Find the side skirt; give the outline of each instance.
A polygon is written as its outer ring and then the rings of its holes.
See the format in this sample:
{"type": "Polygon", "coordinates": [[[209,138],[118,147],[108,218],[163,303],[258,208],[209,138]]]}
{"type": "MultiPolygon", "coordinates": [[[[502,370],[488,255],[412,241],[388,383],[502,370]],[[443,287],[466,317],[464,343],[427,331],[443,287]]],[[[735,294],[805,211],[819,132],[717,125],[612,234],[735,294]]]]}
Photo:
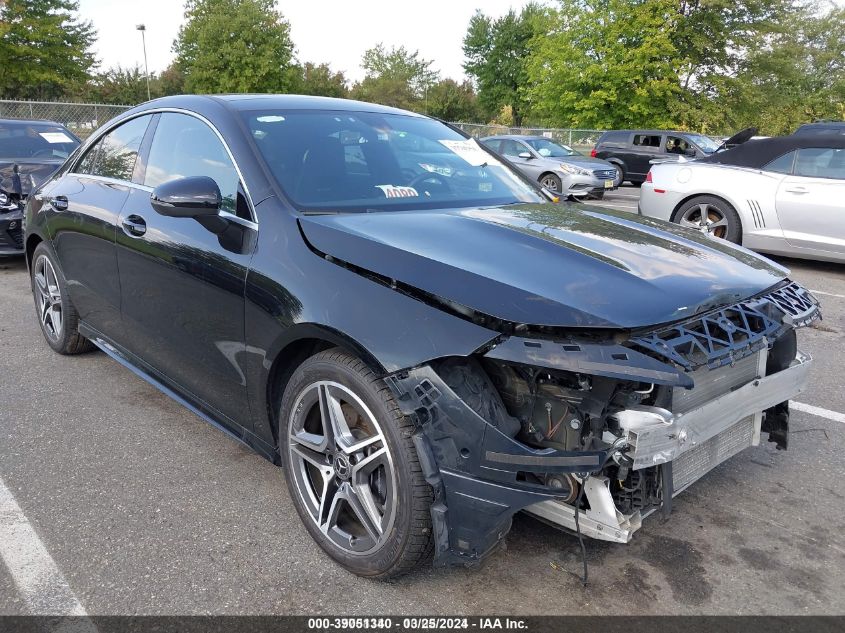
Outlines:
{"type": "Polygon", "coordinates": [[[79,332],[108,356],[154,387],[186,408],[206,422],[223,432],[231,438],[253,450],[266,459],[278,465],[279,459],[276,449],[247,429],[194,398],[186,394],[179,387],[134,355],[110,341],[102,334],[84,323],[79,322],[79,332]]]}

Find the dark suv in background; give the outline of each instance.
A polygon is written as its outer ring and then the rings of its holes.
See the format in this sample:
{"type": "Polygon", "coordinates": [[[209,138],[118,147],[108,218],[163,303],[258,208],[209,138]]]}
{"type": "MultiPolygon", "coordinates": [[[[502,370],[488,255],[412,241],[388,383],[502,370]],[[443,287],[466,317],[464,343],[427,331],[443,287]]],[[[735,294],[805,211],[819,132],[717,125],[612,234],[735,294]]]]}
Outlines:
{"type": "Polygon", "coordinates": [[[708,156],[718,150],[719,144],[711,138],[697,133],[655,130],[619,130],[602,133],[591,153],[591,157],[604,159],[614,165],[617,171],[617,182],[628,181],[637,186],[644,182],[650,167],[650,161],[659,158],[667,159],[680,155],[697,158],[708,156]]]}
{"type": "Polygon", "coordinates": [[[813,123],[803,124],[797,128],[793,135],[812,135],[845,134],[845,121],[818,121],[813,123]]]}

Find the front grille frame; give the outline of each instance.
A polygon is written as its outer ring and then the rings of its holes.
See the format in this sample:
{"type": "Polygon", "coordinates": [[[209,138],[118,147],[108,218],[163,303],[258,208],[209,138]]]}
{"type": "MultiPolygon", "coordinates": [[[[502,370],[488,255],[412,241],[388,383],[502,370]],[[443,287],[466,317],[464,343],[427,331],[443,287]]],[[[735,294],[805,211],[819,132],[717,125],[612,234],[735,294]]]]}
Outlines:
{"type": "Polygon", "coordinates": [[[667,360],[690,372],[704,366],[714,369],[737,361],[757,352],[779,338],[787,329],[809,325],[821,317],[818,301],[804,288],[796,282],[789,282],[769,293],[709,312],[698,317],[660,329],[644,335],[632,337],[626,344],[667,360]]]}

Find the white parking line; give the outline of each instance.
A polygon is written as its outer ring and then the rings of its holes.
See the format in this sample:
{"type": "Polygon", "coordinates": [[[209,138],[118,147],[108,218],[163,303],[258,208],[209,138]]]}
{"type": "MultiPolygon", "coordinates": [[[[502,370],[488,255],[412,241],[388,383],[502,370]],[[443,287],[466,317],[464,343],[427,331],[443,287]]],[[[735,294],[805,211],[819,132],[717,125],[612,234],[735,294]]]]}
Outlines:
{"type": "Polygon", "coordinates": [[[845,423],[845,414],[803,403],[794,401],[790,401],[790,407],[796,410],[801,411],[816,416],[825,418],[834,421],[845,423]]]}
{"type": "Polygon", "coordinates": [[[818,290],[810,289],[810,293],[839,298],[845,298],[845,295],[832,293],[827,292],[818,290]]]}
{"type": "MultiPolygon", "coordinates": [[[[11,492],[0,478],[0,555],[20,594],[32,615],[87,616],[86,612],[73,593],[65,579],[24,514],[11,492]]],[[[97,630],[91,621],[86,619],[68,620],[62,630],[92,632],[97,630]]]]}

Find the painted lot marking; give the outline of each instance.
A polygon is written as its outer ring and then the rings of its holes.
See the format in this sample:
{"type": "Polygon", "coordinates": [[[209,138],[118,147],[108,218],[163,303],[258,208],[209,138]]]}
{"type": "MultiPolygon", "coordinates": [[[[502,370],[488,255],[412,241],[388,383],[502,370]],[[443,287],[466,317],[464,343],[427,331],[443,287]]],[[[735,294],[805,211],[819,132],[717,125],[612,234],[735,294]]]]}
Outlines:
{"type": "Polygon", "coordinates": [[[832,293],[823,291],[810,289],[811,293],[839,298],[845,298],[845,295],[832,293]]]}
{"type": "MultiPolygon", "coordinates": [[[[0,556],[32,615],[87,616],[86,612],[73,593],[65,579],[24,514],[11,492],[0,478],[0,556]]],[[[56,630],[80,632],[97,632],[96,628],[90,620],[86,618],[65,621],[56,630]]]]}
{"type": "Polygon", "coordinates": [[[790,407],[796,410],[841,423],[845,423],[845,414],[803,403],[794,401],[790,401],[790,407]]]}

